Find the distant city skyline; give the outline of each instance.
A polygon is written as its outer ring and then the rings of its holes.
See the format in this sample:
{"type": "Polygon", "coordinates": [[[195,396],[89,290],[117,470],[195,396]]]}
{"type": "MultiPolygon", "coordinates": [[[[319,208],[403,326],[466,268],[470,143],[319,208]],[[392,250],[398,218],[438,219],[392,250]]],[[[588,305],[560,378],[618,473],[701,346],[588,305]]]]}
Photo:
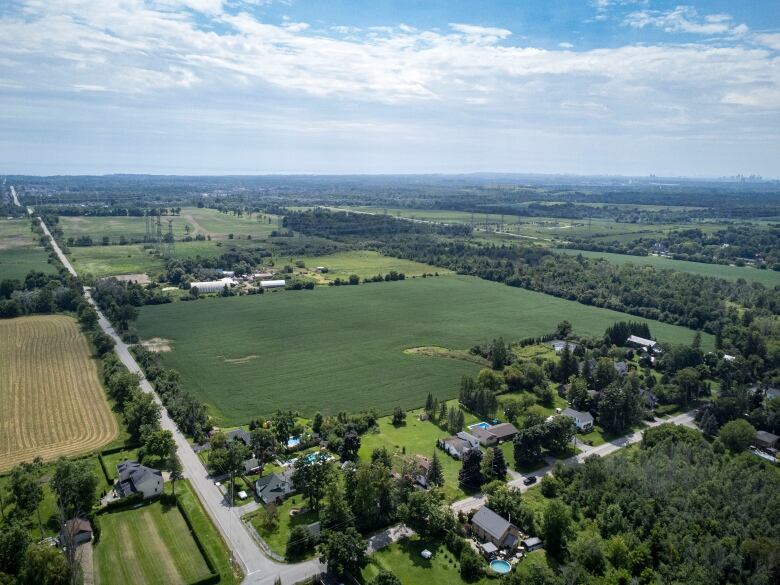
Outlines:
{"type": "Polygon", "coordinates": [[[375,2],[295,0],[60,0],[13,0],[0,4],[0,172],[15,174],[453,174],[477,172],[679,177],[780,176],[780,3],[773,0],[691,2],[648,0],[485,1],[375,2]]]}

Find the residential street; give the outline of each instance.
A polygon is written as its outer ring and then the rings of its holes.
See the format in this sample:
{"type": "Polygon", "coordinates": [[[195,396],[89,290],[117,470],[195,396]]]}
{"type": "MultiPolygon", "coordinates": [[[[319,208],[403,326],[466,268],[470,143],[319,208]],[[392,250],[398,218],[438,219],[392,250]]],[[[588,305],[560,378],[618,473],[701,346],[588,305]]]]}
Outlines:
{"type": "MultiPolygon", "coordinates": [[[[246,576],[243,583],[249,585],[272,585],[277,577],[281,577],[283,584],[295,583],[320,572],[323,568],[317,559],[295,564],[280,563],[270,559],[263,554],[239,518],[227,504],[222,493],[208,476],[207,470],[195,453],[185,437],[168,415],[163,407],[161,413],[161,427],[172,432],[182,464],[185,476],[190,482],[206,511],[222,535],[240,567],[246,576]]],[[[141,377],[140,388],[145,392],[152,394],[158,404],[162,404],[150,383],[146,380],[141,369],[130,352],[128,347],[115,332],[112,326],[96,305],[90,294],[89,288],[84,288],[85,298],[98,310],[100,328],[115,340],[115,351],[117,355],[130,372],[138,373],[141,377]]],[[[69,272],[75,276],[75,270],[52,237],[51,243],[58,257],[69,272]]],[[[42,219],[41,226],[47,235],[52,236],[42,219]]]]}

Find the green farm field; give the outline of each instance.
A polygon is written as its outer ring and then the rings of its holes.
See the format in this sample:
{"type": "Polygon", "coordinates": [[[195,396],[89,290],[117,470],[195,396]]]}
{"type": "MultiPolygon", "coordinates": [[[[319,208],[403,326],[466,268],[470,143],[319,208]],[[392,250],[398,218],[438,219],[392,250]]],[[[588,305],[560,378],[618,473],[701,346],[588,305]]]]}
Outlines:
{"type": "MultiPolygon", "coordinates": [[[[461,360],[404,353],[407,348],[430,346],[464,349],[502,335],[507,341],[550,332],[560,320],[569,319],[577,333],[600,335],[613,322],[635,317],[470,277],[452,276],[342,287],[321,287],[311,291],[277,291],[269,294],[143,307],[136,325],[141,337],[169,339],[173,350],[162,354],[164,363],[180,371],[185,386],[209,405],[221,426],[246,423],[251,417],[269,414],[279,408],[291,408],[308,417],[318,410],[328,414],[374,408],[384,415],[398,405],[408,409],[421,406],[429,390],[441,399],[455,397],[462,374],[478,372],[479,365],[461,360]]],[[[694,333],[688,329],[649,321],[652,333],[662,341],[690,343],[694,333]]],[[[705,349],[713,346],[712,336],[704,336],[705,349]]]]}
{"type": "Polygon", "coordinates": [[[761,270],[756,268],[702,263],[671,259],[658,256],[635,256],[611,253],[565,249],[555,249],[559,252],[574,255],[580,254],[589,258],[603,258],[611,263],[618,264],[648,265],[658,269],[669,269],[704,276],[716,277],[731,281],[736,281],[741,278],[749,282],[758,282],[770,288],[780,284],[780,272],[769,270],[761,270]]]}
{"type": "Polygon", "coordinates": [[[25,219],[1,219],[0,224],[0,279],[14,279],[23,280],[30,270],[34,270],[49,273],[56,273],[55,267],[48,263],[48,255],[44,248],[38,245],[36,234],[30,230],[30,221],[25,219]]]}
{"type": "MultiPolygon", "coordinates": [[[[184,226],[189,226],[189,232],[193,237],[197,234],[209,235],[214,239],[227,239],[230,233],[243,238],[250,234],[253,239],[267,237],[277,226],[277,217],[270,215],[237,216],[232,214],[222,213],[213,209],[189,207],[181,209],[180,215],[161,216],[162,232],[168,233],[168,220],[172,220],[173,233],[177,239],[188,234],[184,226]]],[[[122,235],[129,241],[142,239],[145,234],[145,217],[91,216],[61,216],[58,221],[66,239],[70,237],[91,236],[94,241],[98,242],[104,237],[108,237],[112,244],[118,244],[122,235]]]]}
{"type": "Polygon", "coordinates": [[[309,270],[313,270],[318,266],[324,266],[328,268],[328,272],[322,275],[327,280],[332,280],[336,278],[347,279],[350,275],[355,274],[361,278],[373,276],[379,274],[385,275],[392,271],[403,273],[407,276],[418,276],[425,273],[432,274],[453,274],[449,270],[410,260],[401,259],[382,255],[375,251],[360,250],[343,252],[322,256],[300,257],[279,257],[275,258],[276,265],[292,264],[301,259],[309,270]]]}
{"type": "Polygon", "coordinates": [[[170,584],[185,584],[209,576],[209,570],[177,506],[163,506],[160,501],[141,508],[110,513],[100,516],[101,537],[94,550],[95,573],[98,585],[115,585],[144,583],[165,585],[170,584]]]}

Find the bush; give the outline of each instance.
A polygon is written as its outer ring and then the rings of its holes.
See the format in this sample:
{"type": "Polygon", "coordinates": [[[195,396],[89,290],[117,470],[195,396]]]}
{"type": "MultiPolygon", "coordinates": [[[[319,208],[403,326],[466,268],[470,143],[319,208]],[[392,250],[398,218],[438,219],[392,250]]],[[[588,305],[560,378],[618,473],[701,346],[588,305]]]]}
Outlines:
{"type": "Polygon", "coordinates": [[[743,419],[736,419],[725,424],[721,429],[719,433],[719,438],[725,446],[733,452],[737,452],[744,451],[752,442],[756,434],[756,430],[750,423],[743,419]]]}
{"type": "Polygon", "coordinates": [[[460,559],[460,576],[466,581],[473,581],[477,579],[482,575],[483,569],[483,565],[481,559],[470,547],[466,546],[461,552],[460,559]]]}
{"type": "Polygon", "coordinates": [[[313,541],[310,533],[304,526],[298,525],[293,528],[290,533],[286,548],[285,555],[287,559],[295,559],[303,556],[313,548],[313,541]]]}

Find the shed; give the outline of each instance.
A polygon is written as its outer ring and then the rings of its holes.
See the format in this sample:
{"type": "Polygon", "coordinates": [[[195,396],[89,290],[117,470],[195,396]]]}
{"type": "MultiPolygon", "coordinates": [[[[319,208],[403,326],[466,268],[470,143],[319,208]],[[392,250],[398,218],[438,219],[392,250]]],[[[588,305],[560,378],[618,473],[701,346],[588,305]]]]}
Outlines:
{"type": "Polygon", "coordinates": [[[522,541],[522,546],[526,552],[531,552],[535,550],[539,549],[543,547],[543,543],[541,539],[537,537],[530,537],[522,541]]]}
{"type": "Polygon", "coordinates": [[[776,435],[770,432],[764,431],[757,431],[755,435],[754,442],[756,446],[761,448],[768,449],[772,449],[776,447],[780,438],[776,435]]]}
{"type": "Polygon", "coordinates": [[[65,547],[70,540],[75,544],[79,544],[92,541],[93,533],[91,524],[88,520],[81,518],[72,518],[65,523],[65,527],[60,534],[60,541],[65,547]]]}

